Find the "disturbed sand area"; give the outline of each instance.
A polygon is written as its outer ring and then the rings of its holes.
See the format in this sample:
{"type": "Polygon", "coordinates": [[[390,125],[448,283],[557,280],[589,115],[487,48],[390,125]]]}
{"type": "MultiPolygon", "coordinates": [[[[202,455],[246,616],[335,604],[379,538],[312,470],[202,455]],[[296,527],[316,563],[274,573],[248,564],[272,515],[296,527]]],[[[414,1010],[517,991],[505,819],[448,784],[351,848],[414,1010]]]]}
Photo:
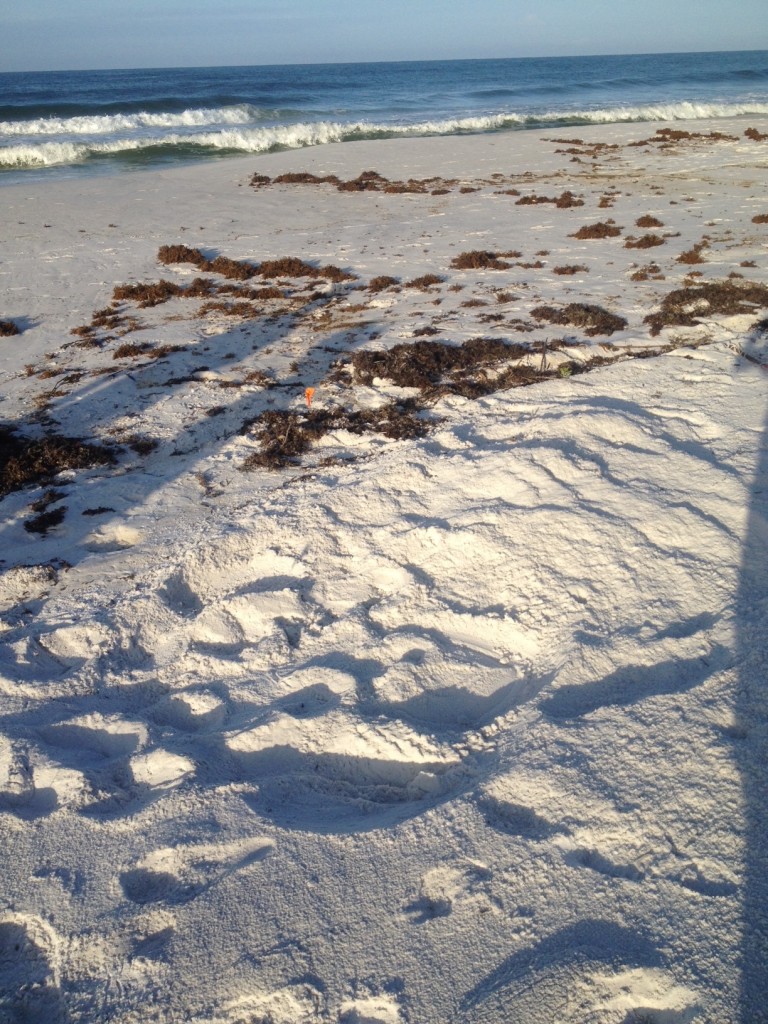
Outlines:
{"type": "Polygon", "coordinates": [[[676,124],[672,133],[641,125],[479,137],[348,144],[179,169],[5,186],[1,318],[19,330],[0,339],[3,439],[0,815],[7,840],[0,920],[0,1010],[8,1021],[383,1022],[709,1022],[765,1020],[764,696],[765,394],[768,123],[755,120],[676,124]]]}

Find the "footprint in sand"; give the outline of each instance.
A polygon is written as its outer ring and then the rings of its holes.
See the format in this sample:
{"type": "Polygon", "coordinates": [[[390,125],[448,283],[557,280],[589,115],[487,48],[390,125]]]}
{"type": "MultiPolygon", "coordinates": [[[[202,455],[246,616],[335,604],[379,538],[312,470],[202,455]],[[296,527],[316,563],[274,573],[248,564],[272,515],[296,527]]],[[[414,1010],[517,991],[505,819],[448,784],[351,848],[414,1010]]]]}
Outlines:
{"type": "Polygon", "coordinates": [[[701,1008],[696,992],[676,983],[669,973],[657,968],[635,968],[612,973],[596,973],[590,981],[599,994],[595,1009],[626,1014],[622,1019],[628,1021],[658,1021],[667,1024],[691,1024],[700,1019],[701,1008]]]}
{"type": "Polygon", "coordinates": [[[366,722],[341,705],[334,707],[334,698],[329,690],[329,709],[326,714],[304,717],[277,711],[265,722],[253,728],[232,733],[226,740],[228,748],[250,777],[259,780],[259,809],[266,812],[300,813],[305,824],[311,819],[316,827],[327,828],[329,821],[337,820],[327,813],[332,805],[343,819],[344,808],[359,813],[438,795],[444,790],[443,775],[461,760],[454,751],[417,732],[402,722],[390,721],[379,725],[366,722]]]}
{"type": "Polygon", "coordinates": [[[418,898],[405,908],[415,923],[421,924],[434,919],[448,916],[457,909],[469,907],[484,913],[499,905],[490,892],[494,873],[484,864],[475,860],[460,863],[439,865],[425,873],[421,879],[418,898]]]}
{"type": "Polygon", "coordinates": [[[224,702],[211,691],[204,689],[190,689],[180,692],[175,692],[153,706],[150,713],[152,719],[160,725],[165,725],[182,732],[207,732],[221,728],[227,718],[227,708],[224,702]]]}
{"type": "Polygon", "coordinates": [[[120,883],[127,899],[136,904],[148,904],[158,902],[177,904],[188,902],[234,873],[270,856],[274,849],[273,841],[265,838],[252,838],[229,844],[205,844],[157,849],[120,874],[120,883]]]}
{"type": "Polygon", "coordinates": [[[339,1024],[401,1024],[402,1018],[397,1003],[387,997],[379,996],[372,996],[368,998],[360,998],[342,1003],[339,1013],[339,1024]]]}
{"type": "Polygon", "coordinates": [[[326,1002],[322,993],[309,984],[299,984],[268,992],[259,992],[239,997],[229,1002],[224,1008],[226,1016],[216,1018],[223,1024],[254,1024],[261,1022],[272,1024],[315,1024],[322,1019],[328,1019],[323,1012],[326,1002]]]}
{"type": "Polygon", "coordinates": [[[69,1018],[61,992],[57,965],[58,937],[50,926],[38,918],[17,914],[9,914],[0,918],[0,1021],[4,1024],[64,1024],[69,1018]]]}

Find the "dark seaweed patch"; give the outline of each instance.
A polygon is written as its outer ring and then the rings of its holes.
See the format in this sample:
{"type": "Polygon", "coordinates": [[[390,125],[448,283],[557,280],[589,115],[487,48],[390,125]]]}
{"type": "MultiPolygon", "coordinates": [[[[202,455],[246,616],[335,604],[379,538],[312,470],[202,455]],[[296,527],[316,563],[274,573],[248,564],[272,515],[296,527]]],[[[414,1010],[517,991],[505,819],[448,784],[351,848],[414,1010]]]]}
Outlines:
{"type": "Polygon", "coordinates": [[[297,463],[301,456],[307,453],[313,444],[329,432],[342,429],[358,435],[369,432],[380,433],[392,439],[407,439],[425,436],[428,425],[418,416],[422,406],[412,400],[387,403],[378,409],[349,411],[342,408],[312,409],[304,414],[288,411],[268,410],[247,424],[248,431],[255,428],[261,450],[248,456],[240,468],[245,471],[262,467],[278,469],[297,463]]]}
{"type": "Polygon", "coordinates": [[[563,209],[583,206],[585,201],[575,196],[571,191],[564,191],[559,197],[550,197],[538,195],[534,195],[524,196],[517,200],[516,205],[529,205],[552,204],[558,208],[563,209]]]}
{"type": "Polygon", "coordinates": [[[59,473],[65,470],[75,470],[113,464],[115,460],[114,452],[106,446],[86,443],[78,439],[52,434],[36,439],[19,436],[12,426],[0,426],[0,498],[12,492],[34,484],[44,483],[51,480],[59,473]]]}
{"type": "Polygon", "coordinates": [[[368,290],[372,292],[376,292],[384,290],[391,287],[397,286],[399,283],[398,279],[387,275],[380,275],[373,278],[369,283],[368,290]]]}
{"type": "Polygon", "coordinates": [[[399,344],[385,350],[365,350],[357,352],[352,356],[350,362],[355,378],[362,383],[371,384],[375,378],[390,379],[396,386],[429,389],[440,383],[445,377],[458,371],[466,371],[520,358],[528,353],[529,349],[521,345],[507,343],[499,339],[478,338],[469,340],[460,345],[454,345],[433,341],[418,341],[412,344],[399,344]]]}
{"type": "Polygon", "coordinates": [[[28,519],[24,523],[24,528],[27,532],[45,535],[51,529],[61,524],[65,517],[67,510],[67,506],[61,506],[55,509],[43,511],[36,515],[28,519]]]}
{"type": "Polygon", "coordinates": [[[768,307],[768,286],[757,283],[744,283],[728,280],[717,282],[710,282],[673,290],[665,297],[659,310],[645,317],[644,322],[650,325],[652,337],[658,335],[665,326],[695,326],[701,322],[699,318],[703,315],[733,315],[768,307]]]}
{"type": "Polygon", "coordinates": [[[564,265],[553,268],[553,273],[562,276],[571,276],[577,274],[577,273],[588,272],[588,268],[583,265],[564,265]]]}
{"type": "Polygon", "coordinates": [[[646,234],[638,238],[627,238],[624,247],[630,249],[645,249],[658,246],[663,245],[665,241],[661,236],[653,234],[646,234]]]}
{"type": "Polygon", "coordinates": [[[625,329],[627,325],[627,320],[609,312],[600,306],[591,304],[571,303],[560,309],[550,306],[541,306],[531,310],[531,315],[541,320],[560,325],[576,326],[583,329],[585,334],[589,336],[605,335],[609,336],[615,332],[625,329]]]}
{"type": "Polygon", "coordinates": [[[461,253],[452,260],[450,266],[455,269],[487,269],[502,270],[511,268],[511,263],[499,259],[499,255],[495,252],[479,250],[474,250],[461,253]]]}
{"type": "Polygon", "coordinates": [[[616,225],[611,221],[606,222],[598,222],[594,224],[583,226],[571,236],[579,240],[594,239],[600,239],[619,236],[622,229],[616,225]]]}
{"type": "Polygon", "coordinates": [[[434,274],[426,274],[405,283],[403,287],[421,290],[426,290],[435,285],[443,283],[444,278],[434,274]]]}

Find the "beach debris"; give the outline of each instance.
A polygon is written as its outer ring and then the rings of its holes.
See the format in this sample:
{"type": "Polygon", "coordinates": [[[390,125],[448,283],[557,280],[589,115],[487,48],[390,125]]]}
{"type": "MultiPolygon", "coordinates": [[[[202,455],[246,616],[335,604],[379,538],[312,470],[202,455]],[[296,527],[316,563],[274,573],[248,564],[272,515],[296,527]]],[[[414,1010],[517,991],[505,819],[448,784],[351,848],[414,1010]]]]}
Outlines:
{"type": "Polygon", "coordinates": [[[745,283],[731,280],[706,282],[673,290],[663,300],[659,310],[646,316],[643,321],[649,325],[651,336],[657,336],[665,326],[695,326],[701,323],[701,316],[730,315],[752,312],[757,308],[768,308],[768,285],[755,282],[745,283]]]}
{"type": "Polygon", "coordinates": [[[104,445],[50,433],[38,439],[19,436],[14,427],[0,424],[0,498],[28,486],[49,481],[64,470],[74,470],[115,464],[116,458],[112,449],[104,445]]]}
{"type": "Polygon", "coordinates": [[[585,225],[578,229],[575,233],[570,236],[579,240],[586,240],[601,239],[620,236],[622,228],[616,225],[614,221],[609,220],[605,222],[599,222],[589,225],[585,225]]]}
{"type": "Polygon", "coordinates": [[[582,328],[587,336],[592,337],[599,335],[610,335],[627,327],[628,321],[624,318],[611,313],[599,305],[584,303],[571,303],[562,308],[545,305],[537,307],[531,310],[531,315],[535,318],[556,324],[574,326],[582,328]]]}

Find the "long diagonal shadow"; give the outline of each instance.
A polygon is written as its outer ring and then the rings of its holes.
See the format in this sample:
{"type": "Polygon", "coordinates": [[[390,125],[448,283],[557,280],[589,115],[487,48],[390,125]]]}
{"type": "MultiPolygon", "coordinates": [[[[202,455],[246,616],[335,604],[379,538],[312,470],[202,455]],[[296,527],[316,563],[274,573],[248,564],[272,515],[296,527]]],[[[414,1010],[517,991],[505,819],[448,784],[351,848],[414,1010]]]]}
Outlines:
{"type": "Polygon", "coordinates": [[[741,1024],[757,1024],[768,1021],[768,414],[763,425],[759,456],[751,492],[746,538],[744,543],[737,604],[737,647],[739,679],[734,736],[737,762],[741,773],[745,818],[743,871],[741,1024]]]}
{"type": "MultiPolygon", "coordinates": [[[[154,407],[179,397],[184,386],[205,387],[218,371],[249,370],[249,359],[275,346],[294,329],[298,318],[331,309],[332,300],[360,286],[355,280],[321,294],[298,295],[304,284],[292,287],[291,294],[305,301],[276,315],[274,311],[239,323],[221,334],[203,335],[193,311],[187,315],[194,344],[155,360],[148,350],[149,360],[116,368],[111,374],[75,382],[71,390],[55,394],[49,412],[49,424],[39,413],[9,424],[22,437],[38,437],[52,425],[55,432],[80,437],[89,442],[108,434],[114,422],[132,412],[140,434],[154,407]],[[58,417],[79,425],[58,427],[58,417]]],[[[277,378],[269,390],[245,386],[240,392],[224,386],[211,397],[208,409],[191,414],[188,422],[179,422],[177,432],[140,463],[127,468],[125,451],[119,455],[118,466],[91,470],[72,481],[55,480],[53,486],[62,493],[56,504],[72,499],[73,509],[81,504],[87,482],[87,504],[106,507],[97,518],[81,517],[74,510],[67,515],[62,533],[39,545],[42,559],[50,558],[52,548],[66,549],[68,559],[89,553],[79,548],[96,527],[107,521],[110,512],[119,517],[132,514],[154,493],[192,469],[202,458],[229,442],[255,415],[270,408],[284,409],[310,385],[324,378],[339,353],[349,351],[358,339],[346,328],[319,332],[301,354],[301,365],[277,378]]],[[[11,551],[18,526],[13,516],[0,527],[0,550],[11,551]]],[[[27,494],[34,498],[37,487],[12,500],[15,509],[27,494]]],[[[105,347],[104,358],[111,359],[112,351],[105,347]]]]}

